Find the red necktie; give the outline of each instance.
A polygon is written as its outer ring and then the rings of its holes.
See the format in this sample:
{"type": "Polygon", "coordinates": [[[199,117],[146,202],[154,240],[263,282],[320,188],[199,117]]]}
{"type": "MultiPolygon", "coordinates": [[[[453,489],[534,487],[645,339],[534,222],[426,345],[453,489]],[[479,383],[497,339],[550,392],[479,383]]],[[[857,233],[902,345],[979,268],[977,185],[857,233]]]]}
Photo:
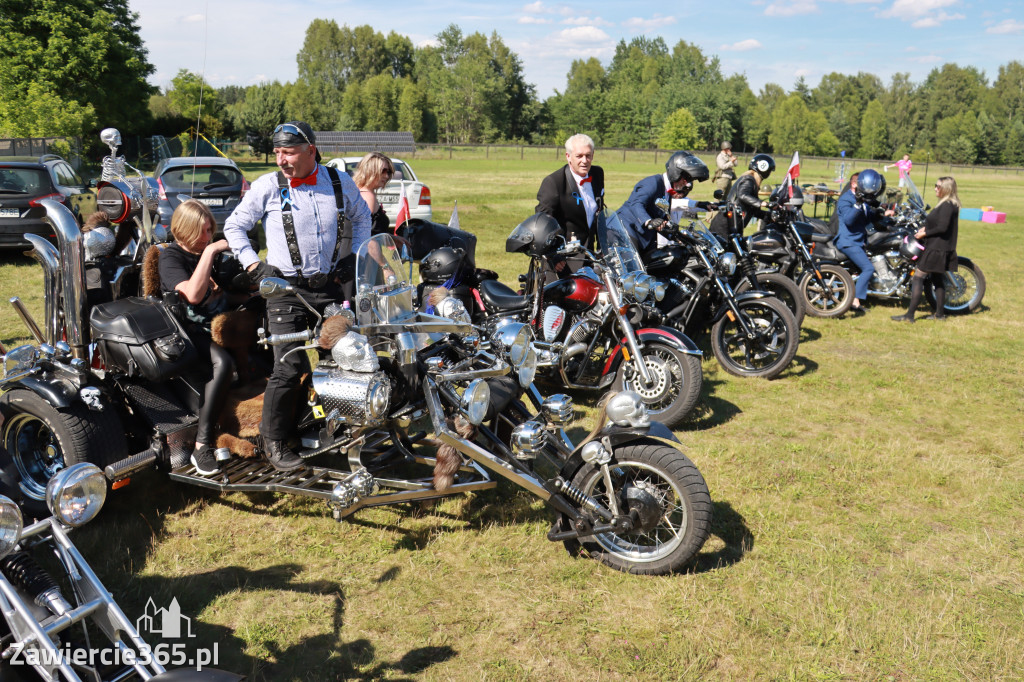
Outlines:
{"type": "Polygon", "coordinates": [[[291,178],[289,181],[290,187],[295,188],[304,184],[315,186],[317,183],[318,166],[311,175],[309,175],[304,178],[291,178]]]}
{"type": "Polygon", "coordinates": [[[588,176],[581,179],[579,183],[581,188],[585,184],[590,183],[592,182],[592,178],[588,175],[588,176]]]}

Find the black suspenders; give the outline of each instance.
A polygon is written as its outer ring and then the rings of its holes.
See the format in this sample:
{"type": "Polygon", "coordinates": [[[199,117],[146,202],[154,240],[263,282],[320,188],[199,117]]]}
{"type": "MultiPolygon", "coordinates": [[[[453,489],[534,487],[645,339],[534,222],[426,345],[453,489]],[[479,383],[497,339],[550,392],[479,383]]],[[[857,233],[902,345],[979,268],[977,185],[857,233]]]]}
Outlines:
{"type": "MultiPolygon", "coordinates": [[[[301,256],[295,231],[289,182],[282,172],[278,171],[277,176],[281,208],[283,230],[292,263],[299,277],[303,276],[301,256]]],[[[337,209],[337,233],[335,249],[333,256],[332,269],[339,259],[344,243],[350,251],[352,236],[349,222],[345,220],[343,191],[339,174],[336,168],[329,166],[325,166],[332,183],[337,209]]],[[[309,278],[312,284],[316,275],[309,278]]],[[[326,278],[327,273],[321,273],[326,278]]]]}

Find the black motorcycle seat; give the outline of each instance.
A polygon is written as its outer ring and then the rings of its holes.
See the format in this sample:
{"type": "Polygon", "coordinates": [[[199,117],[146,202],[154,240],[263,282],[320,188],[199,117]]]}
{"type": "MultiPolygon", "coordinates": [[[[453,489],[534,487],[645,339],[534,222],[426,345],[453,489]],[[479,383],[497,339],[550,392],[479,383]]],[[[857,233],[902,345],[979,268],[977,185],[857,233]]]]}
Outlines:
{"type": "Polygon", "coordinates": [[[529,307],[529,297],[518,293],[506,285],[496,280],[485,280],[479,283],[479,293],[487,309],[509,310],[529,307]]]}

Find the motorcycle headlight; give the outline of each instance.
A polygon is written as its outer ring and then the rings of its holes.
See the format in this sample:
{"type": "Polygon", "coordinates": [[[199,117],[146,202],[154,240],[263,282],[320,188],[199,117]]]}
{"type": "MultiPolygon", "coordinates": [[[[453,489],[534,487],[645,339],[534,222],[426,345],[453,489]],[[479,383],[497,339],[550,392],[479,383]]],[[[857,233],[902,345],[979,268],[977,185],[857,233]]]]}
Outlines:
{"type": "Polygon", "coordinates": [[[637,281],[637,272],[629,272],[621,278],[620,283],[624,293],[630,295],[635,295],[634,292],[637,281]]]}
{"type": "Polygon", "coordinates": [[[537,371],[538,361],[538,357],[536,351],[531,344],[527,352],[526,357],[518,369],[518,379],[521,386],[525,388],[532,384],[537,371]]]}
{"type": "Polygon", "coordinates": [[[79,527],[91,521],[100,511],[104,503],[107,489],[106,479],[98,467],[89,463],[78,463],[64,469],[57,473],[47,484],[46,497],[47,505],[52,513],[62,524],[72,527],[79,527]]]}
{"type": "Polygon", "coordinates": [[[554,394],[544,399],[542,405],[542,410],[545,416],[550,423],[555,426],[563,426],[567,424],[572,420],[574,413],[574,405],[571,397],[565,394],[554,394]]]}
{"type": "Polygon", "coordinates": [[[456,322],[470,323],[471,321],[469,314],[461,300],[453,296],[446,296],[437,306],[436,310],[438,315],[456,322]]]}
{"type": "Polygon", "coordinates": [[[531,328],[526,324],[518,322],[509,322],[497,328],[491,338],[492,346],[516,368],[522,365],[532,344],[533,336],[531,328]]]}
{"type": "Polygon", "coordinates": [[[19,508],[12,500],[4,496],[0,496],[0,559],[13,552],[18,543],[23,526],[23,519],[19,508]]]}
{"type": "Polygon", "coordinates": [[[385,378],[378,378],[369,388],[366,400],[366,412],[369,424],[378,422],[386,417],[389,406],[390,398],[390,384],[385,378]]]}
{"type": "Polygon", "coordinates": [[[475,425],[480,425],[484,420],[490,400],[490,388],[484,379],[474,379],[465,390],[462,396],[461,403],[461,409],[471,423],[475,425]]]}
{"type": "Polygon", "coordinates": [[[543,449],[546,442],[546,435],[543,425],[534,421],[528,421],[516,426],[513,430],[511,438],[511,447],[513,454],[517,459],[524,460],[534,459],[543,449]]]}
{"type": "Polygon", "coordinates": [[[634,287],[634,295],[637,301],[641,302],[646,299],[654,282],[653,278],[651,276],[644,274],[638,274],[636,278],[636,283],[634,287]]]}
{"type": "Polygon", "coordinates": [[[655,300],[659,302],[663,300],[667,292],[667,286],[663,282],[659,281],[655,281],[655,284],[653,288],[653,293],[655,300]]]}
{"type": "Polygon", "coordinates": [[[732,276],[735,272],[737,267],[736,256],[732,252],[727,252],[720,255],[718,265],[719,272],[726,276],[732,276]]]}

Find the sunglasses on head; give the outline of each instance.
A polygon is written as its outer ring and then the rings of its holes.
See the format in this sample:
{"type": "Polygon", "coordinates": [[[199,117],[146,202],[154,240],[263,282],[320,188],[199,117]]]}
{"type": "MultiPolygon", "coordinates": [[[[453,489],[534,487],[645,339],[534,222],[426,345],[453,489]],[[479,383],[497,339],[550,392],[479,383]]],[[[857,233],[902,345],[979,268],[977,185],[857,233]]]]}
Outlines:
{"type": "Polygon", "coordinates": [[[285,123],[277,126],[273,131],[275,135],[280,132],[283,132],[300,136],[308,144],[312,144],[306,134],[297,126],[290,123],[285,123]]]}

